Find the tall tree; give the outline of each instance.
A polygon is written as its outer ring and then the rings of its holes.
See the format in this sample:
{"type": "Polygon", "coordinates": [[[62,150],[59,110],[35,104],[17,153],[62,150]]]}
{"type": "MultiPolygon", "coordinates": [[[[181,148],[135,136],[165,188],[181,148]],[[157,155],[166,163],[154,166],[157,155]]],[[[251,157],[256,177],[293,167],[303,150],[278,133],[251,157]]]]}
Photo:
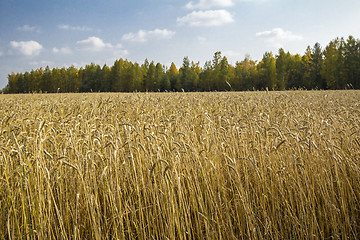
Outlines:
{"type": "Polygon", "coordinates": [[[307,89],[312,89],[314,85],[313,73],[313,61],[312,57],[311,50],[310,46],[308,46],[305,53],[302,58],[302,66],[303,74],[302,85],[307,89]]]}
{"type": "Polygon", "coordinates": [[[211,91],[212,89],[212,80],[211,78],[213,74],[212,72],[213,72],[211,61],[206,61],[203,69],[199,75],[199,89],[202,91],[211,91]]]}
{"type": "Polygon", "coordinates": [[[111,71],[110,67],[105,64],[104,64],[101,70],[101,84],[100,91],[103,92],[110,92],[111,90],[112,83],[111,79],[111,71]]]}
{"type": "Polygon", "coordinates": [[[289,52],[285,53],[285,51],[281,48],[280,48],[277,56],[276,57],[276,68],[277,76],[275,84],[277,90],[283,90],[287,88],[288,81],[289,75],[289,67],[291,59],[291,56],[289,52]]]}
{"type": "Polygon", "coordinates": [[[111,69],[111,85],[111,91],[118,92],[122,90],[124,78],[123,80],[124,62],[124,61],[121,57],[120,59],[115,61],[114,64],[111,69]]]}
{"type": "Polygon", "coordinates": [[[190,66],[190,61],[188,57],[184,57],[183,62],[183,64],[179,71],[179,76],[177,84],[177,90],[181,90],[181,88],[185,90],[185,91],[189,91],[193,90],[193,84],[195,76],[195,75],[190,66]]]}
{"type": "Polygon", "coordinates": [[[352,88],[359,89],[360,87],[360,40],[356,40],[353,36],[349,36],[349,37],[346,42],[345,47],[344,72],[345,70],[347,81],[351,86],[352,88]]]}
{"type": "Polygon", "coordinates": [[[259,89],[263,89],[267,88],[272,91],[275,87],[275,83],[277,75],[276,74],[276,66],[275,59],[272,53],[273,52],[266,52],[263,56],[263,57],[262,61],[258,64],[259,78],[255,88],[259,89]]]}
{"type": "Polygon", "coordinates": [[[155,69],[154,83],[154,87],[153,91],[159,91],[161,88],[161,82],[163,79],[164,71],[163,66],[159,63],[157,63],[155,69]]]}
{"type": "Polygon", "coordinates": [[[221,60],[219,66],[219,73],[217,81],[218,85],[218,90],[224,91],[225,90],[232,90],[232,87],[230,83],[231,82],[231,78],[233,78],[233,73],[231,70],[230,64],[228,62],[227,58],[224,56],[221,60]]]}
{"type": "Polygon", "coordinates": [[[304,73],[303,69],[303,65],[301,56],[298,53],[297,55],[291,56],[290,63],[289,62],[288,77],[287,88],[290,89],[298,89],[303,87],[303,73],[304,73]]]}
{"type": "Polygon", "coordinates": [[[337,38],[328,44],[324,51],[324,60],[323,67],[321,71],[322,78],[326,80],[327,88],[332,89],[344,89],[346,85],[346,79],[344,79],[344,67],[343,48],[344,43],[343,39],[337,38]]]}
{"type": "Polygon", "coordinates": [[[311,73],[313,80],[313,88],[324,89],[326,89],[326,83],[322,77],[321,75],[321,71],[323,67],[323,53],[321,47],[319,43],[316,43],[313,48],[312,51],[311,56],[312,54],[312,67],[311,69],[312,73],[311,73]]]}
{"type": "Polygon", "coordinates": [[[172,62],[170,67],[166,74],[167,74],[168,78],[170,82],[170,90],[174,90],[177,88],[175,87],[179,72],[174,63],[175,62],[172,62]]]}
{"type": "Polygon", "coordinates": [[[234,80],[231,84],[235,90],[238,90],[243,91],[252,89],[255,85],[257,77],[256,61],[251,60],[249,55],[246,55],[243,61],[239,62],[236,63],[234,80]]]}

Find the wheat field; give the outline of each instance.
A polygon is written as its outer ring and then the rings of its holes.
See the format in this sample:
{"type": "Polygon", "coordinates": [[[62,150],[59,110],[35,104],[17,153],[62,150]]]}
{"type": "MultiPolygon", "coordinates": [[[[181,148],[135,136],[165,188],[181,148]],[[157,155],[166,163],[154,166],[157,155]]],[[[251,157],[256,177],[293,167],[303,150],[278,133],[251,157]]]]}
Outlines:
{"type": "Polygon", "coordinates": [[[356,239],[360,238],[360,91],[289,91],[283,92],[163,93],[126,93],[0,95],[0,239],[356,239]]]}

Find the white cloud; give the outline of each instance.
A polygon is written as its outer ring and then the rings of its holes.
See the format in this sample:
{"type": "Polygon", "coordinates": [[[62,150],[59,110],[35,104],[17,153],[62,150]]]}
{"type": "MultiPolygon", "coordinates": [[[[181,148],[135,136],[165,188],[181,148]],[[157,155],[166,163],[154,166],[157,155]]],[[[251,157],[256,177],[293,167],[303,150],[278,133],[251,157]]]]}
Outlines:
{"type": "Polygon", "coordinates": [[[59,25],[58,24],[58,28],[64,30],[82,31],[92,31],[92,28],[91,28],[84,26],[74,26],[63,24],[59,25]]]}
{"type": "Polygon", "coordinates": [[[10,44],[12,48],[16,50],[22,54],[26,56],[35,56],[39,55],[43,47],[42,45],[35,41],[21,41],[19,42],[15,41],[11,41],[10,44]]]}
{"type": "Polygon", "coordinates": [[[189,9],[209,9],[215,7],[230,7],[234,5],[234,4],[233,0],[199,0],[199,2],[194,4],[191,0],[189,3],[187,3],[185,7],[189,9]]]}
{"type": "Polygon", "coordinates": [[[286,31],[281,28],[274,28],[274,29],[267,31],[260,32],[256,33],[256,37],[259,37],[266,38],[268,42],[273,43],[285,42],[292,41],[302,40],[304,38],[300,35],[298,35],[293,33],[289,31],[286,31]]]}
{"type": "Polygon", "coordinates": [[[17,27],[18,32],[19,31],[30,32],[40,32],[40,29],[38,27],[32,26],[26,24],[26,25],[21,26],[17,27]]]}
{"type": "Polygon", "coordinates": [[[224,56],[231,57],[238,57],[242,55],[240,52],[235,51],[231,50],[228,50],[223,52],[224,56]]]}
{"type": "Polygon", "coordinates": [[[118,49],[114,51],[114,55],[119,57],[123,57],[128,55],[129,54],[128,50],[124,49],[118,49]]]}
{"type": "Polygon", "coordinates": [[[121,57],[123,57],[129,54],[128,50],[124,49],[123,50],[123,45],[120,43],[118,43],[114,48],[114,52],[113,50],[114,56],[121,57]]]}
{"type": "Polygon", "coordinates": [[[273,29],[268,31],[258,32],[255,36],[259,38],[264,38],[267,43],[271,46],[278,48],[283,48],[285,43],[292,41],[298,41],[303,39],[303,36],[295,34],[289,31],[286,31],[281,28],[275,28],[273,29]]]}
{"type": "Polygon", "coordinates": [[[107,48],[113,48],[112,44],[108,43],[106,43],[100,38],[93,36],[83,40],[77,41],[77,44],[83,48],[87,50],[98,51],[100,51],[107,48]]]}
{"type": "Polygon", "coordinates": [[[136,42],[145,42],[149,40],[150,39],[171,39],[176,33],[175,31],[171,31],[166,29],[156,29],[152,31],[140,30],[136,33],[132,33],[124,34],[122,38],[124,40],[136,42]]]}
{"type": "Polygon", "coordinates": [[[1,49],[0,52],[0,57],[4,55],[3,51],[1,49]]]}
{"type": "Polygon", "coordinates": [[[191,13],[183,17],[179,18],[177,18],[177,23],[181,25],[188,25],[196,27],[203,26],[220,26],[234,21],[233,17],[228,11],[224,10],[210,10],[206,11],[194,11],[191,13]]]}
{"type": "Polygon", "coordinates": [[[40,60],[42,61],[34,61],[30,62],[31,65],[38,66],[53,66],[55,63],[52,61],[44,60],[40,60]]]}
{"type": "Polygon", "coordinates": [[[56,47],[52,49],[53,53],[59,54],[57,53],[64,54],[71,54],[72,52],[73,51],[69,48],[68,47],[58,48],[56,48],[56,47]]]}
{"type": "Polygon", "coordinates": [[[200,43],[205,43],[207,40],[207,38],[200,36],[198,36],[197,39],[200,43]]]}

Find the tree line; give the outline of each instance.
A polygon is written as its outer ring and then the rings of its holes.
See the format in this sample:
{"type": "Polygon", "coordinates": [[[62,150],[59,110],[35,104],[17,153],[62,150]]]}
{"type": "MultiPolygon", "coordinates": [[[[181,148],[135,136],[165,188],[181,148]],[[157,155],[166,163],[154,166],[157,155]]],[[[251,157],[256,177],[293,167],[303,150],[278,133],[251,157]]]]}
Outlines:
{"type": "Polygon", "coordinates": [[[73,66],[66,68],[42,68],[23,73],[12,73],[8,75],[8,85],[1,91],[10,93],[46,92],[50,93],[61,92],[122,92],[145,91],[239,91],[269,89],[270,90],[301,89],[360,89],[360,40],[350,35],[346,41],[343,37],[332,40],[322,51],[320,44],[316,43],[312,48],[308,46],[304,55],[292,55],[281,48],[275,56],[272,52],[266,52],[260,62],[252,61],[248,55],[242,61],[236,62],[235,66],[229,64],[228,59],[219,52],[215,53],[212,61],[207,61],[202,68],[198,62],[190,61],[188,57],[184,57],[182,66],[178,69],[173,62],[169,68],[160,63],[150,62],[146,60],[141,64],[122,59],[116,60],[111,68],[106,65],[102,66],[92,63],[83,68],[78,69],[73,66]]]}

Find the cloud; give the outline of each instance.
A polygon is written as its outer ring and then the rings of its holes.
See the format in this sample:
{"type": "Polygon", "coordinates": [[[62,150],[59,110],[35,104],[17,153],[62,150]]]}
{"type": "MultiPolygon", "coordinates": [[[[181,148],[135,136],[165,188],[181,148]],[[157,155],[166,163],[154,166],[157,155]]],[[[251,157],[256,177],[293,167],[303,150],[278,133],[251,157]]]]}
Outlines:
{"type": "Polygon", "coordinates": [[[94,29],[84,26],[74,26],[63,24],[59,25],[58,24],[58,28],[64,30],[82,31],[91,31],[94,29]]]}
{"type": "Polygon", "coordinates": [[[55,48],[52,49],[53,53],[59,54],[57,53],[64,54],[71,54],[72,52],[72,50],[70,48],[66,47],[60,48],[60,49],[55,47],[55,48]]]}
{"type": "Polygon", "coordinates": [[[114,55],[119,57],[123,57],[128,55],[129,54],[128,50],[124,49],[118,49],[114,51],[114,55]]]}
{"type": "Polygon", "coordinates": [[[233,0],[199,0],[199,2],[194,4],[191,0],[189,3],[187,3],[185,7],[189,9],[209,9],[215,7],[230,7],[234,5],[234,4],[233,0]]]}
{"type": "Polygon", "coordinates": [[[275,28],[273,29],[268,31],[258,32],[255,36],[259,38],[264,38],[265,40],[268,44],[277,48],[282,48],[284,43],[292,41],[298,41],[303,39],[303,36],[295,34],[289,31],[286,31],[281,28],[275,28]]]}
{"type": "Polygon", "coordinates": [[[260,32],[256,33],[256,37],[265,38],[270,42],[277,42],[281,41],[282,42],[302,40],[304,38],[300,35],[297,35],[289,31],[286,31],[281,28],[274,28],[274,29],[267,31],[260,32]]]}
{"type": "Polygon", "coordinates": [[[31,65],[38,66],[53,66],[55,63],[52,61],[44,60],[40,60],[42,61],[34,61],[30,62],[31,65]]]}
{"type": "Polygon", "coordinates": [[[123,50],[123,45],[120,43],[119,43],[116,45],[115,46],[113,50],[114,55],[116,56],[123,57],[129,54],[128,50],[124,49],[123,50]]]}
{"type": "Polygon", "coordinates": [[[137,42],[146,42],[150,39],[171,39],[176,33],[175,31],[171,31],[166,29],[156,29],[152,31],[140,30],[136,33],[132,33],[124,34],[122,38],[123,40],[137,42]]]}
{"type": "Polygon", "coordinates": [[[98,51],[100,51],[107,48],[113,48],[112,44],[108,43],[106,43],[100,38],[93,36],[83,40],[77,41],[77,44],[83,48],[87,50],[98,51]]]}
{"type": "Polygon", "coordinates": [[[30,32],[40,32],[40,29],[37,27],[28,25],[25,25],[17,27],[18,32],[19,31],[30,32]]]}
{"type": "Polygon", "coordinates": [[[230,50],[225,51],[223,52],[224,56],[231,57],[237,57],[242,55],[242,53],[236,51],[230,50]]]}
{"type": "Polygon", "coordinates": [[[181,25],[187,25],[196,27],[205,26],[220,26],[234,21],[233,17],[228,11],[224,10],[210,10],[206,11],[194,11],[191,13],[183,17],[179,18],[177,18],[177,23],[181,25]]]}
{"type": "Polygon", "coordinates": [[[201,43],[205,43],[207,40],[207,38],[201,36],[197,36],[197,40],[201,43]]]}
{"type": "Polygon", "coordinates": [[[21,41],[19,42],[15,41],[11,41],[10,44],[12,48],[16,50],[22,54],[26,56],[35,56],[39,55],[43,48],[43,46],[37,42],[35,41],[21,41]]]}

